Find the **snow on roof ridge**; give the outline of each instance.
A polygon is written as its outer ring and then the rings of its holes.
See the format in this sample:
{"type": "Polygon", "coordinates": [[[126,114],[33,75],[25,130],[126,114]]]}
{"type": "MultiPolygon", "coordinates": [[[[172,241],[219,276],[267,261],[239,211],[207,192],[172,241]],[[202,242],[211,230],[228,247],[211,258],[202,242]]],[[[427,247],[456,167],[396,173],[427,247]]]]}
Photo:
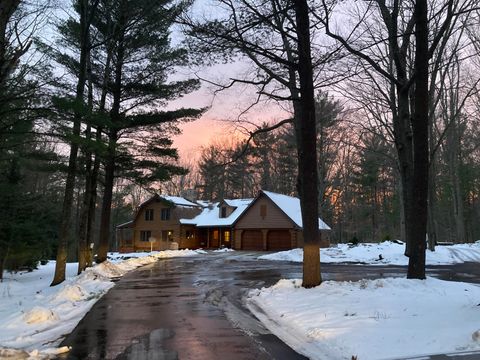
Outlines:
{"type": "Polygon", "coordinates": [[[180,219],[180,224],[188,224],[195,225],[200,227],[215,226],[231,226],[248,207],[253,200],[254,199],[234,199],[240,202],[233,206],[235,209],[230,215],[225,218],[221,218],[218,206],[221,202],[212,202],[211,205],[213,206],[204,208],[202,212],[193,219],[180,219]]]}

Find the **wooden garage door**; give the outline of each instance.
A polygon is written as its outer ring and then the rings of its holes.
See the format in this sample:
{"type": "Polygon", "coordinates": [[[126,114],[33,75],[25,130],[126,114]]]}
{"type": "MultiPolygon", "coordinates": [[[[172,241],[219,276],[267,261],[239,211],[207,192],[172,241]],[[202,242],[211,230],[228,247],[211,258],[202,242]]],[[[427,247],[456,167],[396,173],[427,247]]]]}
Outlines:
{"type": "Polygon", "coordinates": [[[263,245],[262,232],[259,230],[245,230],[242,234],[242,249],[245,250],[263,250],[263,245]]]}
{"type": "Polygon", "coordinates": [[[267,250],[288,250],[292,248],[291,241],[291,233],[287,230],[270,230],[267,235],[267,250]]]}

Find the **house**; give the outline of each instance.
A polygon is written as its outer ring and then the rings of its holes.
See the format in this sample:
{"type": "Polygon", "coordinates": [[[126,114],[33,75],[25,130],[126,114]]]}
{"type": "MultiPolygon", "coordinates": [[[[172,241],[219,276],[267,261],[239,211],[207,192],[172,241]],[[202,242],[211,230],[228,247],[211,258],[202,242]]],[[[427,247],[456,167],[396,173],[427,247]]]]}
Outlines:
{"type": "MultiPolygon", "coordinates": [[[[303,246],[303,236],[300,203],[298,198],[288,196],[267,191],[260,191],[256,199],[224,199],[217,203],[193,202],[181,197],[156,195],[140,205],[133,221],[122,224],[117,227],[117,240],[120,245],[120,251],[161,250],[170,248],[173,243],[178,244],[178,248],[220,248],[224,247],[242,250],[269,250],[274,251],[290,249],[303,246]]],[[[319,218],[319,233],[322,247],[328,247],[330,227],[319,218]]]]}
{"type": "Polygon", "coordinates": [[[117,240],[120,252],[128,252],[158,250],[162,250],[169,249],[173,243],[177,243],[179,248],[197,248],[200,246],[195,236],[195,228],[193,225],[181,224],[179,219],[186,218],[192,218],[201,213],[203,208],[198,204],[181,197],[161,195],[157,194],[141,204],[140,204],[132,221],[117,226],[116,231],[117,240]]]}
{"type": "MultiPolygon", "coordinates": [[[[300,200],[297,198],[262,190],[257,197],[253,200],[245,211],[236,220],[234,224],[235,231],[233,248],[245,250],[270,250],[274,251],[285,250],[303,246],[302,218],[301,215],[300,200]]],[[[319,218],[319,235],[321,239],[320,243],[321,247],[328,247],[330,227],[319,218]]]]}
{"type": "Polygon", "coordinates": [[[234,241],[234,230],[233,226],[237,220],[249,206],[253,199],[225,199],[219,202],[210,204],[198,215],[192,219],[180,219],[180,223],[185,226],[192,225],[196,227],[196,237],[200,242],[200,246],[208,248],[220,248],[224,247],[231,248],[234,241]]]}

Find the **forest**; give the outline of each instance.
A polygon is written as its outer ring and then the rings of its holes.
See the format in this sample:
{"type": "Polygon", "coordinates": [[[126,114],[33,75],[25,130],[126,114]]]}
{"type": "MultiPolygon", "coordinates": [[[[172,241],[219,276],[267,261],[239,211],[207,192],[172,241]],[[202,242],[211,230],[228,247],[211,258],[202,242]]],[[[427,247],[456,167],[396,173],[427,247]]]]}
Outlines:
{"type": "Polygon", "coordinates": [[[480,239],[480,82],[480,11],[474,0],[376,0],[369,2],[326,0],[217,0],[199,5],[190,1],[108,0],[40,1],[4,0],[0,7],[0,252],[0,272],[32,267],[40,261],[57,258],[54,285],[64,281],[66,261],[78,261],[80,273],[94,261],[104,262],[114,243],[115,226],[130,219],[140,201],[154,191],[180,196],[185,189],[195,189],[204,200],[253,197],[262,189],[301,197],[306,239],[318,228],[318,215],[333,228],[333,242],[377,242],[393,239],[406,240],[406,253],[412,260],[409,277],[424,277],[425,238],[432,251],[438,242],[468,243],[480,239]],[[183,123],[200,118],[209,109],[171,103],[199,89],[203,80],[194,74],[197,68],[237,62],[247,63],[251,70],[214,84],[217,92],[243,85],[257,96],[231,124],[242,132],[232,140],[206,144],[195,163],[181,159],[172,144],[183,123]],[[278,105],[288,114],[285,119],[257,124],[248,120],[248,113],[263,101],[278,105]]]}

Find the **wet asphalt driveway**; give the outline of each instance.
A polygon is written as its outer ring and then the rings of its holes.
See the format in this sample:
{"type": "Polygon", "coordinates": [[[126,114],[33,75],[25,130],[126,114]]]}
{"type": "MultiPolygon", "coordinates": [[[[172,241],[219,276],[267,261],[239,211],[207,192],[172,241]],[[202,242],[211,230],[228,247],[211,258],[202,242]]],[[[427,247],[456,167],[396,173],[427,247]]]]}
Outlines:
{"type": "MultiPolygon", "coordinates": [[[[204,360],[226,359],[305,359],[264,328],[248,311],[243,304],[243,299],[250,289],[272,285],[282,278],[301,278],[301,264],[255,260],[259,253],[237,252],[226,252],[183,258],[165,259],[141,268],[126,275],[102,298],[94,306],[62,344],[72,347],[71,351],[62,358],[67,359],[133,359],[137,360],[186,359],[204,360]]],[[[378,266],[332,265],[322,265],[323,280],[354,280],[387,276],[404,276],[406,268],[395,266],[382,267],[378,266]]],[[[480,270],[477,264],[465,264],[454,266],[440,266],[429,268],[429,274],[440,278],[480,283],[480,270]]],[[[470,359],[480,359],[478,355],[470,359]]]]}

